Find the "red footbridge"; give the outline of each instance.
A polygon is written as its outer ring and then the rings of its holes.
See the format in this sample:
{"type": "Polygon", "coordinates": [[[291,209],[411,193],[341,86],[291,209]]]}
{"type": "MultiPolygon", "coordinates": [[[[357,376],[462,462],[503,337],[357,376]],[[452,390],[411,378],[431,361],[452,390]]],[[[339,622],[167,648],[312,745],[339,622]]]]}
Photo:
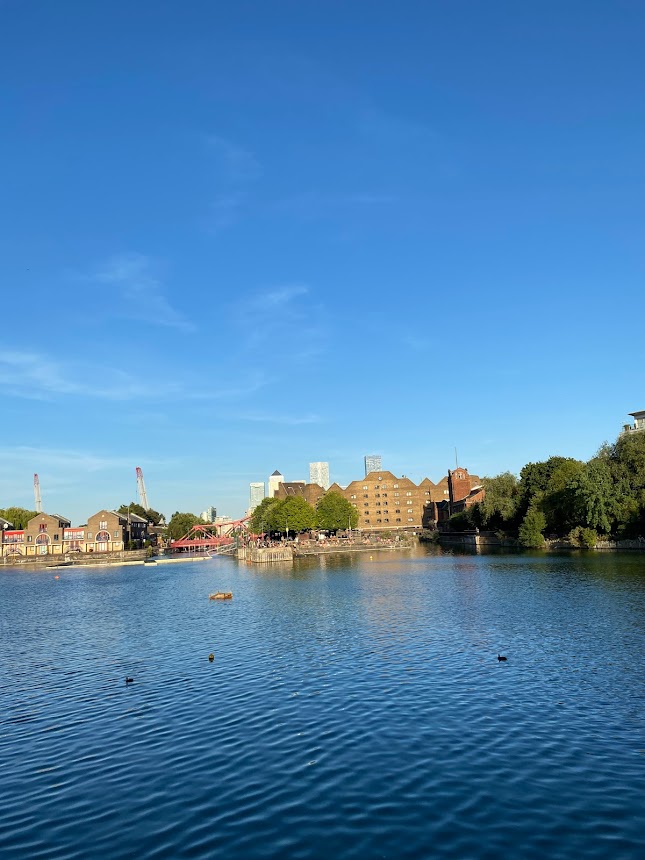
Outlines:
{"type": "Polygon", "coordinates": [[[198,552],[205,553],[213,550],[221,552],[234,547],[240,535],[249,536],[248,525],[249,517],[224,523],[200,524],[195,524],[183,538],[171,542],[167,548],[173,552],[198,552]]]}

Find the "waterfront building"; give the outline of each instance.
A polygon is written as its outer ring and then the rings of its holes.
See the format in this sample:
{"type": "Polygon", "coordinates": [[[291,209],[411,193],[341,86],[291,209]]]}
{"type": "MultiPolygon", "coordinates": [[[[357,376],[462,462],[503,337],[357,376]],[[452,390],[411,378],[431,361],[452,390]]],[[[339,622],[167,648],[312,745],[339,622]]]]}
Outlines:
{"type": "Polygon", "coordinates": [[[200,514],[200,518],[207,523],[213,523],[217,515],[217,511],[215,506],[210,506],[200,514]]]}
{"type": "Polygon", "coordinates": [[[268,497],[274,497],[278,488],[279,484],[284,481],[284,476],[280,472],[276,470],[268,479],[268,497]]]}
{"type": "Polygon", "coordinates": [[[61,554],[63,550],[63,534],[65,529],[71,527],[71,521],[61,515],[53,514],[39,513],[28,522],[24,530],[24,555],[36,555],[61,554]]]}
{"type": "Polygon", "coordinates": [[[634,421],[633,425],[626,424],[623,428],[623,432],[629,433],[638,431],[645,430],[645,411],[637,411],[633,413],[629,413],[630,417],[634,417],[634,421]]]}
{"type": "Polygon", "coordinates": [[[316,484],[322,487],[326,490],[329,489],[330,484],[329,463],[327,462],[315,462],[309,464],[309,482],[312,484],[316,484]]]}
{"type": "Polygon", "coordinates": [[[251,513],[255,510],[265,497],[265,486],[264,482],[251,482],[249,486],[250,487],[249,500],[250,501],[249,508],[249,513],[251,513]]]}
{"type": "Polygon", "coordinates": [[[148,520],[133,513],[123,514],[105,509],[91,516],[86,525],[72,527],[71,522],[63,516],[40,513],[30,520],[23,530],[2,530],[1,556],[17,555],[22,556],[57,555],[65,555],[69,553],[87,553],[120,551],[125,549],[128,544],[134,544],[137,548],[142,547],[147,538],[148,520]]]}
{"type": "Polygon", "coordinates": [[[376,455],[366,455],[364,458],[365,475],[366,477],[372,472],[380,472],[382,469],[382,459],[381,455],[376,455]]]}
{"type": "Polygon", "coordinates": [[[316,506],[320,498],[325,495],[326,491],[323,487],[315,483],[306,483],[303,481],[297,481],[293,482],[281,482],[275,495],[278,499],[283,500],[292,496],[299,496],[305,499],[312,507],[316,506]]]}
{"type": "Polygon", "coordinates": [[[358,528],[370,531],[427,528],[432,528],[440,518],[439,511],[443,507],[450,510],[451,485],[456,513],[459,503],[468,506],[482,499],[484,494],[478,476],[469,476],[466,469],[460,469],[452,482],[450,473],[436,484],[426,477],[418,485],[405,476],[399,477],[388,471],[369,472],[364,479],[352,482],[345,488],[333,483],[328,490],[340,493],[356,508],[359,516],[358,528]]]}

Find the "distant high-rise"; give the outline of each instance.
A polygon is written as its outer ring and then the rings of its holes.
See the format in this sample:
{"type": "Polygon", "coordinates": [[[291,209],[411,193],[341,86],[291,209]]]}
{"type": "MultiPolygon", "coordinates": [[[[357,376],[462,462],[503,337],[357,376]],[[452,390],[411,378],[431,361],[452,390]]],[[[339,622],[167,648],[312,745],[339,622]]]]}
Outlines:
{"type": "Polygon", "coordinates": [[[377,472],[382,470],[382,459],[381,455],[367,455],[364,457],[365,471],[365,476],[372,472],[377,472]]]}
{"type": "Polygon", "coordinates": [[[329,464],[328,462],[314,462],[309,464],[310,484],[317,484],[327,491],[330,485],[329,464]]]}
{"type": "Polygon", "coordinates": [[[204,522],[209,523],[214,523],[217,516],[217,512],[215,506],[209,506],[206,510],[201,513],[201,518],[204,522]]]}
{"type": "Polygon", "coordinates": [[[284,476],[280,472],[276,470],[269,478],[268,483],[268,496],[272,498],[274,497],[280,483],[284,482],[284,476]]]}
{"type": "Polygon", "coordinates": [[[264,482],[250,482],[250,501],[249,510],[251,513],[255,510],[265,497],[265,486],[264,482]]]}

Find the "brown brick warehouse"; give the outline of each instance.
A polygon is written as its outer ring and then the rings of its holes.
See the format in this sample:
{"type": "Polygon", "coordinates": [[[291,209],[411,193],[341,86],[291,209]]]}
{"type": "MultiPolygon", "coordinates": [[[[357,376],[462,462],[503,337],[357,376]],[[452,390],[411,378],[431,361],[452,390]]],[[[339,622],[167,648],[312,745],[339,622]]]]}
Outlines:
{"type": "MultiPolygon", "coordinates": [[[[425,477],[418,485],[405,476],[399,477],[386,470],[371,472],[361,479],[351,482],[345,489],[336,483],[331,485],[328,492],[337,492],[346,498],[357,510],[359,515],[358,530],[376,531],[429,528],[447,521],[451,514],[459,512],[482,500],[485,492],[478,476],[469,474],[467,469],[458,467],[436,483],[425,477]]],[[[291,496],[301,496],[314,507],[326,491],[317,484],[297,482],[280,482],[274,496],[283,500],[291,496]]]]}

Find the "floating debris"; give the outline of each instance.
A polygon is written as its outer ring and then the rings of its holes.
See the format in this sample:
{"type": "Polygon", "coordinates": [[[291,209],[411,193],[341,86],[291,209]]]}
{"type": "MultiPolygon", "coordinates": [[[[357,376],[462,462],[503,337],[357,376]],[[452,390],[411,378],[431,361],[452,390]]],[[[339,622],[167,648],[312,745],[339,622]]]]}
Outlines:
{"type": "Polygon", "coordinates": [[[214,660],[214,654],[212,653],[210,653],[208,657],[209,662],[213,662],[214,660]]]}
{"type": "Polygon", "coordinates": [[[214,600],[230,600],[233,596],[232,592],[218,592],[209,594],[209,599],[214,600]]]}

